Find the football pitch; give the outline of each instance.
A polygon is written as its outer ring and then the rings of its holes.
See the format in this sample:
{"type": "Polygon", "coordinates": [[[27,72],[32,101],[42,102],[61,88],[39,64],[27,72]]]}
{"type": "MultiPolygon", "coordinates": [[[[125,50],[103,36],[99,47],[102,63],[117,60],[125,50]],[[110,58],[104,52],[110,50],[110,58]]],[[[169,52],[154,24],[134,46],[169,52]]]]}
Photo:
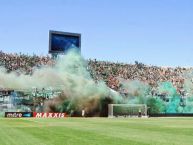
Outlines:
{"type": "Polygon", "coordinates": [[[193,145],[193,118],[127,118],[111,118],[113,119],[105,118],[66,118],[54,119],[52,118],[48,119],[40,118],[42,119],[28,118],[13,119],[7,118],[0,118],[0,145],[193,145]]]}

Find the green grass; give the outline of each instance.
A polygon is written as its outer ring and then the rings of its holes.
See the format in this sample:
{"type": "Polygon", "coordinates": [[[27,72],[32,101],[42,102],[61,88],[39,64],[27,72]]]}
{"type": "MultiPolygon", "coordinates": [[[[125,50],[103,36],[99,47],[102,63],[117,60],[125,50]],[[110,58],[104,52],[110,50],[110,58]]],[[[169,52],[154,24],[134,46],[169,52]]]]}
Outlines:
{"type": "Polygon", "coordinates": [[[114,118],[115,119],[103,118],[75,118],[53,119],[40,119],[28,118],[16,119],[0,118],[0,145],[193,145],[193,118],[149,118],[145,119],[135,118],[124,118],[120,119],[114,118]]]}

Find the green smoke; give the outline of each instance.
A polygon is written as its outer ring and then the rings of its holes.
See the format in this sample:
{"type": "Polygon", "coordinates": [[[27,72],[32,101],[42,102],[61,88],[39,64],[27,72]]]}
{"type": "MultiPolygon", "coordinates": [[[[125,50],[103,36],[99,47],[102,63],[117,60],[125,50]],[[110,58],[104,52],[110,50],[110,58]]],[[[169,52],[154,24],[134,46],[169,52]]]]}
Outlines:
{"type": "Polygon", "coordinates": [[[184,90],[186,93],[186,98],[187,98],[185,103],[186,105],[183,110],[183,112],[187,113],[191,112],[192,114],[193,110],[193,71],[191,70],[189,70],[185,72],[184,73],[182,77],[184,78],[184,90]]]}
{"type": "Polygon", "coordinates": [[[171,82],[162,82],[158,84],[158,88],[157,89],[160,94],[166,94],[170,97],[175,96],[177,93],[176,89],[172,84],[171,82]]]}
{"type": "Polygon", "coordinates": [[[136,104],[145,104],[147,100],[147,95],[148,95],[150,90],[150,86],[147,84],[143,82],[136,80],[121,80],[120,78],[121,83],[121,87],[122,91],[125,91],[126,92],[125,97],[125,99],[123,103],[136,104]]]}
{"type": "Polygon", "coordinates": [[[46,88],[51,88],[54,90],[60,90],[61,94],[53,99],[52,99],[45,103],[45,111],[50,111],[69,112],[73,110],[77,111],[81,111],[81,109],[85,109],[87,113],[93,112],[93,110],[98,111],[101,106],[101,102],[109,98],[111,103],[117,103],[120,98],[119,94],[111,90],[106,86],[104,82],[100,82],[96,83],[90,76],[89,72],[87,70],[87,62],[77,53],[71,50],[67,55],[61,56],[56,62],[55,66],[45,66],[39,69],[36,69],[32,76],[22,74],[19,76],[14,72],[8,74],[2,69],[0,72],[0,86],[3,88],[7,88],[14,89],[18,90],[23,89],[29,90],[35,87],[39,89],[46,88]]]}
{"type": "MultiPolygon", "coordinates": [[[[138,81],[139,80],[129,81],[121,80],[123,90],[127,90],[127,91],[125,102],[131,104],[147,104],[147,105],[149,108],[149,113],[153,114],[166,113],[192,113],[193,111],[193,97],[189,97],[186,99],[182,100],[182,96],[179,95],[176,89],[171,82],[162,82],[158,83],[158,85],[156,89],[156,95],[152,96],[151,92],[151,88],[148,84],[138,81]]],[[[189,90],[191,89],[189,88],[188,88],[189,90]]]]}
{"type": "Polygon", "coordinates": [[[147,100],[147,105],[149,108],[149,113],[151,114],[155,114],[162,113],[166,111],[165,103],[159,98],[153,97],[149,97],[147,100]]]}
{"type": "Polygon", "coordinates": [[[65,112],[69,113],[72,112],[79,113],[83,109],[91,116],[102,116],[101,113],[102,112],[106,114],[105,110],[107,110],[107,104],[111,103],[130,104],[146,104],[149,108],[150,113],[193,113],[193,82],[192,84],[193,73],[189,73],[185,78],[184,89],[188,94],[185,100],[182,100],[176,89],[171,82],[160,82],[156,89],[157,95],[152,96],[151,91],[151,87],[146,83],[142,82],[138,80],[125,80],[120,78],[121,86],[119,91],[125,93],[120,95],[119,93],[108,88],[104,82],[100,81],[96,83],[91,77],[89,72],[87,70],[87,62],[77,53],[72,51],[57,60],[55,66],[45,66],[40,69],[36,69],[32,76],[22,74],[18,77],[15,72],[9,73],[9,74],[2,68],[0,72],[0,87],[5,88],[18,89],[27,89],[29,90],[35,87],[40,89],[45,88],[50,88],[61,91],[61,94],[50,100],[45,103],[45,111],[52,111],[65,112]],[[163,96],[159,96],[160,93],[163,96]]]}

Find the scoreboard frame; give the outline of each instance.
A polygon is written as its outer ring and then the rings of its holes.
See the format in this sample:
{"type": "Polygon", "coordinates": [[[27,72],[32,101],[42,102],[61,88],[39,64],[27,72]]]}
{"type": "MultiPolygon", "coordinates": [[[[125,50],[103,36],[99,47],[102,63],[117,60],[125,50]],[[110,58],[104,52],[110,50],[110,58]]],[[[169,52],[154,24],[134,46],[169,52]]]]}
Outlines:
{"type": "Polygon", "coordinates": [[[77,37],[77,39],[79,39],[78,47],[77,47],[81,53],[81,34],[80,33],[76,33],[66,32],[58,31],[50,30],[49,33],[49,53],[52,54],[63,53],[61,54],[67,53],[63,50],[59,51],[53,50],[52,45],[52,40],[54,35],[57,36],[57,35],[63,37],[77,37]]]}

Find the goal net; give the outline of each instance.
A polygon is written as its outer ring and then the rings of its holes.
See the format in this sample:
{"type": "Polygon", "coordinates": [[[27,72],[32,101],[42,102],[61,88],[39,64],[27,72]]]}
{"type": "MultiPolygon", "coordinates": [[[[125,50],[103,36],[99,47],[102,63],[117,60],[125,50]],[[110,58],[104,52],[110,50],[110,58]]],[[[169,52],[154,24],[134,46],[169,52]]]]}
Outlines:
{"type": "Polygon", "coordinates": [[[109,104],[108,107],[108,117],[141,117],[146,116],[147,118],[147,105],[145,104],[109,104]]]}

